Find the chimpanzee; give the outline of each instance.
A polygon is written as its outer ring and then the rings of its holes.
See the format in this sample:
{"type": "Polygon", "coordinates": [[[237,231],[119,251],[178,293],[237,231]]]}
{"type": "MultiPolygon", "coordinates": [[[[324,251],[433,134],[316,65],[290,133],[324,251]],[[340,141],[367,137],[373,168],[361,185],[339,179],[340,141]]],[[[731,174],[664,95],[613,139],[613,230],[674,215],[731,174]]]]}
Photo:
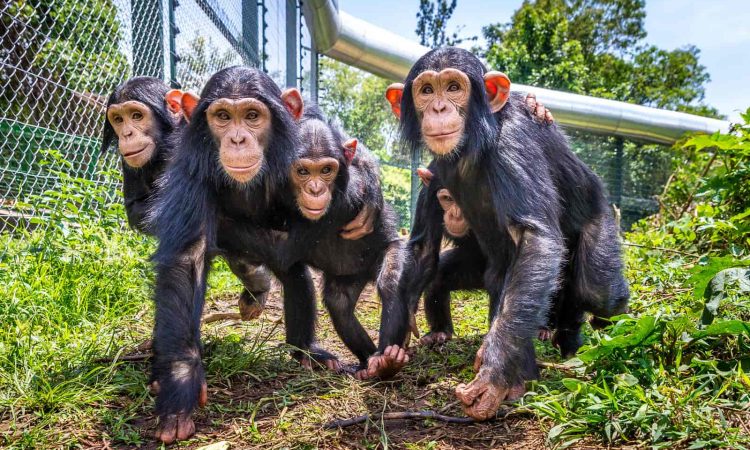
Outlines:
{"type": "MultiPolygon", "coordinates": [[[[107,103],[107,111],[103,134],[102,151],[106,150],[115,142],[122,157],[123,191],[127,217],[130,227],[148,235],[156,235],[152,225],[147,219],[147,210],[158,188],[158,179],[164,171],[175,147],[175,137],[187,124],[187,119],[197,104],[197,97],[192,94],[169,88],[162,80],[151,77],[135,77],[118,86],[110,96],[107,103]]],[[[238,302],[242,318],[247,320],[257,317],[262,311],[270,286],[270,276],[264,267],[250,264],[240,258],[226,260],[232,271],[243,283],[244,287],[238,302]]]]}
{"type": "MultiPolygon", "coordinates": [[[[457,202],[487,262],[482,281],[490,296],[490,328],[477,354],[478,372],[473,382],[456,387],[456,394],[468,415],[481,420],[493,417],[503,400],[518,397],[524,392],[524,382],[538,376],[532,339],[545,324],[555,295],[557,332],[561,340],[577,339],[584,310],[606,318],[625,310],[629,291],[622,275],[617,229],[597,177],[572,153],[563,134],[555,127],[535,123],[525,109],[523,96],[510,93],[510,79],[500,72],[489,72],[471,52],[456,48],[441,48],[426,53],[411,69],[404,84],[394,84],[385,93],[400,121],[401,138],[413,150],[425,145],[435,157],[431,169],[457,202]]],[[[417,213],[404,272],[399,287],[402,299],[413,305],[437,267],[443,215],[438,200],[426,190],[420,195],[426,197],[417,213]]]]}
{"type": "MultiPolygon", "coordinates": [[[[282,283],[287,343],[296,349],[292,355],[304,365],[311,366],[312,360],[332,369],[338,368],[336,357],[315,345],[315,294],[309,271],[304,264],[298,262],[282,269],[277,248],[284,238],[288,213],[278,197],[287,191],[288,177],[299,141],[297,126],[291,113],[303,102],[296,88],[282,92],[268,75],[259,70],[245,67],[231,67],[218,72],[209,79],[188,125],[179,138],[179,147],[160,182],[161,186],[153,210],[159,245],[153,259],[156,266],[153,378],[159,385],[155,408],[160,420],[156,435],[165,444],[194,434],[193,410],[207,401],[207,389],[201,360],[200,321],[206,289],[206,280],[212,258],[216,255],[266,265],[282,283]]],[[[346,229],[349,234],[361,235],[358,225],[346,229]]]]}
{"type": "Polygon", "coordinates": [[[398,331],[391,328],[402,323],[401,316],[407,314],[406,305],[396,298],[403,259],[403,243],[398,236],[396,216],[391,206],[383,201],[376,159],[355,139],[347,139],[336,125],[328,121],[315,106],[307,105],[300,120],[300,146],[290,172],[290,208],[298,211],[289,222],[289,236],[282,252],[286,261],[302,261],[322,271],[324,276],[323,300],[339,336],[361,363],[355,377],[362,379],[377,376],[384,379],[402,367],[409,360],[402,343],[390,340],[398,331]],[[371,339],[354,314],[356,304],[363,289],[369,281],[374,281],[382,304],[382,312],[378,353],[371,339]],[[365,205],[377,205],[377,214],[372,233],[359,240],[343,240],[337,231],[365,205]]]}
{"type": "MultiPolygon", "coordinates": [[[[425,345],[442,344],[451,339],[453,334],[453,326],[450,310],[450,294],[456,290],[471,290],[484,288],[483,275],[486,265],[486,260],[476,239],[471,233],[469,225],[449,191],[445,188],[429,169],[420,168],[416,171],[423,184],[423,189],[429,189],[431,182],[435,181],[426,197],[420,197],[420,211],[425,208],[425,198],[437,199],[443,212],[444,237],[451,243],[451,248],[440,253],[439,261],[434,277],[425,289],[424,300],[426,317],[431,331],[420,339],[420,344],[425,345]]],[[[550,124],[554,122],[553,114],[539,102],[534,94],[528,93],[525,102],[530,114],[539,123],[550,124]]],[[[544,340],[549,339],[549,329],[545,327],[539,330],[539,338],[544,340]]],[[[415,315],[417,305],[411,305],[410,312],[415,315]]]]}

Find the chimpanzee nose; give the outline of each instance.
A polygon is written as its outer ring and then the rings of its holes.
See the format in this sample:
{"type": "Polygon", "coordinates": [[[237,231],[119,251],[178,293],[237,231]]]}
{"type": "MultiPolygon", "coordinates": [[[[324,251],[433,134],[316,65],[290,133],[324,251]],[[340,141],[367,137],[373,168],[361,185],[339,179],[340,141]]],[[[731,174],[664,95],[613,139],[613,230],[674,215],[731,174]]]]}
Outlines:
{"type": "Polygon", "coordinates": [[[316,197],[320,196],[324,193],[325,189],[325,185],[322,183],[311,183],[310,188],[310,193],[314,196],[316,197]]]}
{"type": "Polygon", "coordinates": [[[433,107],[436,112],[440,113],[444,112],[447,108],[447,104],[443,101],[441,100],[437,100],[433,103],[433,107]]]}
{"type": "Polygon", "coordinates": [[[122,132],[123,136],[126,137],[130,137],[133,133],[133,131],[131,127],[125,127],[122,132]]]}
{"type": "Polygon", "coordinates": [[[240,134],[241,133],[236,133],[235,135],[231,137],[231,142],[238,145],[242,144],[245,140],[245,136],[240,134]]]}

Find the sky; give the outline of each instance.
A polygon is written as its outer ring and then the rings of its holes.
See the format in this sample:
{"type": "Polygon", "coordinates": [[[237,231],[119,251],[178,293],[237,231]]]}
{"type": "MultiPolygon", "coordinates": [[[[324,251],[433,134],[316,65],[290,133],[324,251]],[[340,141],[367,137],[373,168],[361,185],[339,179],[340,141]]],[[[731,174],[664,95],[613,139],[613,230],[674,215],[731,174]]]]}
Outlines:
{"type": "MultiPolygon", "coordinates": [[[[712,1],[682,0],[646,0],[646,13],[645,26],[647,33],[646,42],[668,50],[679,48],[689,44],[695,45],[701,50],[700,61],[708,70],[712,80],[706,85],[705,103],[717,108],[732,121],[739,121],[739,112],[750,108],[750,0],[716,0],[712,1]]],[[[419,0],[339,0],[340,9],[350,14],[413,40],[418,41],[415,32],[419,0]]],[[[458,5],[448,25],[448,31],[452,33],[459,26],[463,27],[460,34],[464,36],[481,35],[482,26],[492,23],[508,23],[514,11],[522,4],[522,0],[458,0],[458,5]]]]}

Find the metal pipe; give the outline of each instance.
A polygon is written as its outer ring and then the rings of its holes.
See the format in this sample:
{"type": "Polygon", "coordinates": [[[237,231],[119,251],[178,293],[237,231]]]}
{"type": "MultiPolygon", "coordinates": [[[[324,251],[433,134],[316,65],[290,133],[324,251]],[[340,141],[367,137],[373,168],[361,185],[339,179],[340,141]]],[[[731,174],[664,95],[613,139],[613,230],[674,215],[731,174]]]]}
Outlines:
{"type": "MultiPolygon", "coordinates": [[[[616,101],[517,84],[513,84],[511,90],[532,93],[553,112],[556,121],[563,126],[603,134],[620,136],[628,139],[663,144],[672,144],[686,132],[725,132],[729,130],[729,122],[683,113],[653,108],[616,101]]],[[[304,0],[303,5],[305,18],[317,51],[335,59],[388,79],[403,81],[414,62],[430,49],[398,35],[340,11],[332,0],[304,0]]]]}

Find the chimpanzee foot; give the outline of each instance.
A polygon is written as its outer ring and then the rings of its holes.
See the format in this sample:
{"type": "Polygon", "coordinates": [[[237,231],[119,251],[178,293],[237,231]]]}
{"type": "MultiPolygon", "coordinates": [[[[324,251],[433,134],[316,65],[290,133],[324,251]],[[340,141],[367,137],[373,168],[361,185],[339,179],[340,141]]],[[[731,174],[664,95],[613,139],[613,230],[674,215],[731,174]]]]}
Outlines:
{"type": "Polygon", "coordinates": [[[253,295],[246,290],[244,290],[240,296],[238,303],[241,320],[246,321],[254,320],[260,316],[264,308],[263,304],[253,297],[253,295]]]}
{"type": "Polygon", "coordinates": [[[538,334],[538,339],[541,341],[548,341],[552,339],[553,333],[549,328],[545,327],[539,329],[538,334]]]}
{"type": "Polygon", "coordinates": [[[485,348],[485,344],[483,343],[478,350],[476,354],[473,366],[474,370],[478,372],[480,369],[482,365],[483,361],[483,355],[485,348]]]}
{"type": "Polygon", "coordinates": [[[387,347],[381,354],[375,354],[369,358],[367,368],[359,371],[355,374],[355,378],[362,380],[373,378],[386,379],[392,378],[396,374],[408,363],[409,359],[406,349],[402,348],[397,345],[392,345],[387,347]]]}
{"type": "Polygon", "coordinates": [[[459,384],[455,390],[456,397],[462,404],[465,413],[469,416],[480,421],[491,419],[495,416],[502,402],[509,397],[511,390],[507,388],[494,384],[485,376],[480,372],[468,385],[463,383],[459,384]]]}
{"type": "Polygon", "coordinates": [[[184,413],[172,414],[160,417],[158,426],[154,437],[165,444],[170,444],[178,440],[185,440],[192,436],[195,432],[195,425],[190,414],[184,413]]]}
{"type": "Polygon", "coordinates": [[[506,399],[508,401],[516,401],[523,397],[526,392],[525,384],[524,383],[511,387],[511,388],[506,399]]]}
{"type": "Polygon", "coordinates": [[[305,368],[311,370],[321,367],[325,367],[326,369],[336,373],[340,373],[345,369],[336,356],[324,350],[314,348],[308,353],[294,352],[293,357],[305,368]]]}
{"type": "Polygon", "coordinates": [[[438,331],[440,332],[430,332],[421,338],[419,342],[421,346],[429,346],[442,345],[452,339],[452,333],[447,332],[438,331]]]}

